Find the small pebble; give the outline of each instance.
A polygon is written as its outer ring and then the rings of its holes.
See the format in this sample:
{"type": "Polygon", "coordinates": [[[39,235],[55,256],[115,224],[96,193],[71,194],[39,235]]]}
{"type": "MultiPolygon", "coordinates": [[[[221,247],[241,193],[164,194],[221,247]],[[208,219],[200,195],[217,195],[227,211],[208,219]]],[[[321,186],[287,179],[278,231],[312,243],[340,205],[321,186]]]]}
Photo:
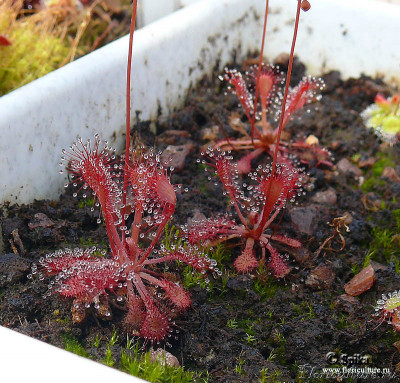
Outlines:
{"type": "Polygon", "coordinates": [[[335,279],[335,274],[333,270],[329,266],[325,265],[319,265],[311,271],[305,282],[306,286],[313,288],[324,288],[328,289],[331,288],[333,283],[335,279]]]}
{"type": "Polygon", "coordinates": [[[150,361],[154,363],[155,362],[159,362],[162,366],[167,365],[173,367],[180,367],[180,364],[177,358],[169,352],[161,348],[156,349],[158,350],[151,350],[150,361]]]}
{"type": "Polygon", "coordinates": [[[385,167],[382,173],[381,177],[384,177],[394,182],[400,182],[400,178],[396,171],[391,167],[385,167]]]}
{"type": "Polygon", "coordinates": [[[348,159],[344,158],[337,163],[337,169],[344,174],[349,173],[356,177],[359,177],[363,174],[360,168],[359,168],[355,165],[351,163],[348,159]]]}
{"type": "Polygon", "coordinates": [[[373,267],[369,265],[352,278],[344,287],[347,294],[351,296],[357,296],[367,291],[372,287],[375,280],[375,273],[373,267]]]}

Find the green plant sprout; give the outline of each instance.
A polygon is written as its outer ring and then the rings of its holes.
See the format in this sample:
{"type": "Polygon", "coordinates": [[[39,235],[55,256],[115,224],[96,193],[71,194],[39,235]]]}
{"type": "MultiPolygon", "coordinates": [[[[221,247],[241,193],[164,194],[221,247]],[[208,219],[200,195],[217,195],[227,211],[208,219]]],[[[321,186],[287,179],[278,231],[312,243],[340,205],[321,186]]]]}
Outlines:
{"type": "Polygon", "coordinates": [[[105,357],[102,361],[104,364],[110,367],[113,367],[115,364],[115,362],[112,355],[112,351],[110,347],[110,345],[107,346],[105,357]]]}
{"type": "Polygon", "coordinates": [[[367,127],[370,128],[379,134],[383,140],[388,142],[392,145],[399,141],[400,135],[400,94],[396,94],[389,98],[385,98],[383,95],[378,93],[375,98],[375,103],[371,105],[361,113],[367,127]]]}
{"type": "Polygon", "coordinates": [[[118,337],[117,332],[118,331],[114,330],[111,337],[109,341],[109,345],[112,346],[114,346],[118,340],[118,337]]]}
{"type": "Polygon", "coordinates": [[[241,357],[241,355],[240,356],[239,354],[238,363],[235,367],[235,372],[239,374],[240,375],[244,374],[243,373],[243,371],[242,366],[244,365],[244,361],[241,357]]]}
{"type": "Polygon", "coordinates": [[[77,355],[84,357],[89,358],[89,355],[85,349],[79,342],[76,338],[69,334],[63,334],[62,337],[64,341],[64,349],[77,355]]]}
{"type": "Polygon", "coordinates": [[[95,338],[93,340],[91,345],[96,348],[99,348],[101,343],[102,337],[100,334],[97,334],[95,338]]]}
{"type": "Polygon", "coordinates": [[[162,243],[165,247],[168,250],[172,250],[173,247],[179,247],[182,243],[182,239],[180,236],[180,230],[173,225],[171,226],[167,224],[165,227],[164,232],[164,237],[162,241],[162,243]]]}
{"type": "Polygon", "coordinates": [[[92,196],[91,198],[81,199],[78,203],[78,207],[83,209],[83,208],[87,207],[92,208],[95,204],[95,200],[92,196]]]}
{"type": "Polygon", "coordinates": [[[117,343],[118,339],[117,331],[114,329],[112,333],[111,338],[108,340],[106,352],[104,357],[102,361],[102,363],[106,364],[107,366],[112,367],[115,365],[115,361],[113,358],[112,350],[111,348],[117,343]]]}
{"type": "Polygon", "coordinates": [[[245,339],[248,344],[252,344],[252,343],[256,342],[256,337],[247,333],[246,335],[246,339],[245,339]]]}
{"type": "Polygon", "coordinates": [[[229,319],[227,322],[227,327],[234,329],[238,328],[238,324],[236,320],[237,319],[229,319]]]}
{"type": "Polygon", "coordinates": [[[259,383],[282,383],[282,381],[280,379],[280,371],[276,370],[272,370],[270,373],[268,370],[268,368],[265,368],[261,370],[260,371],[259,383]]]}

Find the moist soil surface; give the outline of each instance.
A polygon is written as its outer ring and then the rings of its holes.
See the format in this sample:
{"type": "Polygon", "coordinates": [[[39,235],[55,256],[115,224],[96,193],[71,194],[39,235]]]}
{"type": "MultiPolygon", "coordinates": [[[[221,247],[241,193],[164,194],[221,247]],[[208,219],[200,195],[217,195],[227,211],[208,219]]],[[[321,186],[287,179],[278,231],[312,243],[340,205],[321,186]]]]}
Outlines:
{"type": "MultiPolygon", "coordinates": [[[[390,146],[365,127],[359,113],[372,103],[378,91],[389,96],[391,89],[380,80],[364,77],[343,81],[337,71],[323,76],[326,86],[319,101],[297,113],[285,131],[293,142],[315,134],[321,144],[331,152],[333,166],[317,166],[312,158],[302,165],[305,172],[304,194],[293,204],[289,204],[281,216],[277,232],[301,241],[302,249],[278,248],[282,254],[288,254],[291,272],[279,281],[264,271],[256,270],[248,275],[235,273],[233,261],[244,244],[233,240],[220,248],[217,257],[222,275],[212,279],[207,287],[188,284],[193,303],[187,312],[177,317],[172,336],[161,346],[177,357],[183,368],[202,373],[198,381],[222,382],[325,381],[321,367],[352,367],[346,359],[330,365],[327,353],[351,356],[367,354],[367,367],[388,368],[393,375],[400,360],[399,352],[394,345],[400,338],[391,325],[379,322],[373,314],[376,302],[382,295],[400,289],[400,177],[400,145],[390,146]],[[355,298],[347,295],[343,287],[361,270],[369,264],[374,269],[375,281],[370,289],[355,298]]],[[[43,299],[49,281],[29,278],[31,264],[56,249],[95,246],[107,250],[107,233],[102,223],[97,223],[100,212],[80,196],[74,199],[71,187],[56,201],[36,201],[28,205],[4,205],[1,211],[2,246],[0,254],[0,325],[63,348],[69,338],[80,343],[93,360],[104,361],[113,331],[117,331],[118,339],[111,348],[115,368],[119,365],[121,350],[126,344],[121,321],[124,311],[117,305],[111,305],[111,315],[108,319],[89,307],[77,324],[72,319],[72,301],[54,295],[43,299]]],[[[136,141],[163,150],[168,146],[184,145],[190,149],[182,168],[172,173],[172,184],[183,184],[172,225],[184,225],[194,217],[209,217],[231,211],[220,183],[208,179],[209,175],[197,161],[201,151],[216,140],[240,135],[231,126],[249,126],[234,94],[227,94],[226,84],[218,80],[217,73],[211,78],[205,78],[188,94],[185,106],[167,119],[155,123],[157,135],[153,134],[154,123],[141,122],[133,129],[136,141]]],[[[306,69],[296,62],[293,84],[297,84],[306,69]]],[[[182,274],[183,266],[173,264],[170,269],[182,274]]],[[[265,155],[252,163],[265,163],[271,160],[265,155]]],[[[380,377],[379,381],[394,381],[395,375],[380,377]]],[[[371,377],[365,376],[351,381],[370,381],[371,377]]],[[[364,367],[359,358],[353,366],[364,367]]],[[[233,153],[238,159],[243,153],[233,153]]]]}

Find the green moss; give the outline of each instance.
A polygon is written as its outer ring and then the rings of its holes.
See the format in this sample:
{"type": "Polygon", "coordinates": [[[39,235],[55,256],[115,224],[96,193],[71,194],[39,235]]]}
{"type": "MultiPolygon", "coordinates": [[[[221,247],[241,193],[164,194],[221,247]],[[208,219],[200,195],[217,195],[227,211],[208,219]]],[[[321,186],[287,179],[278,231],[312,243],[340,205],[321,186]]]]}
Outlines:
{"type": "MultiPolygon", "coordinates": [[[[111,367],[113,367],[150,382],[165,383],[190,383],[195,382],[204,383],[208,383],[208,377],[203,374],[187,370],[182,367],[173,367],[169,366],[160,358],[156,361],[151,361],[151,351],[143,352],[138,343],[127,337],[126,347],[122,347],[121,352],[121,358],[116,358],[113,354],[113,347],[118,341],[117,332],[114,330],[111,337],[108,341],[104,357],[101,362],[111,367]]],[[[76,354],[84,357],[93,359],[75,337],[69,334],[63,335],[65,349],[76,354]]],[[[92,342],[92,346],[99,347],[101,342],[101,336],[96,336],[95,340],[92,342]]]]}
{"type": "Polygon", "coordinates": [[[261,370],[260,371],[259,383],[284,383],[284,381],[280,379],[281,374],[279,370],[273,370],[271,371],[267,368],[265,368],[261,370]]]}
{"type": "MultiPolygon", "coordinates": [[[[358,264],[354,264],[351,266],[352,272],[354,275],[358,274],[358,273],[361,269],[359,265],[358,264]]],[[[367,265],[368,266],[369,264],[369,260],[367,265]]]]}
{"type": "Polygon", "coordinates": [[[285,365],[283,366],[287,365],[286,356],[285,358],[286,352],[286,341],[284,341],[276,348],[275,348],[273,352],[277,355],[277,358],[280,364],[285,365]]]}
{"type": "Polygon", "coordinates": [[[393,215],[393,219],[394,217],[396,227],[398,232],[400,232],[400,209],[395,209],[395,211],[394,209],[392,213],[393,215]]]}
{"type": "Polygon", "coordinates": [[[242,356],[239,356],[238,361],[238,362],[235,367],[235,369],[236,373],[240,375],[244,375],[243,366],[244,364],[244,360],[240,357],[242,356]]]}
{"type": "Polygon", "coordinates": [[[173,225],[169,226],[167,223],[165,226],[164,233],[164,237],[162,241],[162,245],[168,250],[171,251],[172,249],[180,246],[182,242],[182,238],[180,235],[180,230],[173,225]]]}
{"type": "Polygon", "coordinates": [[[229,275],[226,269],[231,262],[231,257],[229,252],[228,252],[224,243],[221,243],[213,247],[204,247],[200,249],[204,254],[206,256],[213,259],[217,262],[217,267],[220,271],[218,273],[222,275],[221,284],[219,289],[215,289],[216,285],[214,281],[209,279],[200,273],[195,271],[192,267],[188,266],[185,267],[182,274],[183,278],[182,283],[185,288],[189,289],[194,287],[197,285],[203,288],[206,288],[212,298],[213,293],[218,293],[219,296],[223,295],[227,290],[227,284],[229,279],[229,275]]]}
{"type": "MultiPolygon", "coordinates": [[[[74,2],[54,1],[47,2],[46,7],[31,13],[28,18],[23,7],[23,0],[5,0],[0,2],[0,31],[11,42],[11,46],[0,46],[0,96],[18,88],[57,69],[77,57],[84,55],[101,45],[101,42],[106,42],[124,35],[130,26],[110,29],[109,8],[101,3],[96,5],[94,9],[75,7],[74,2]]],[[[123,0],[118,6],[125,10],[130,9],[130,4],[128,0],[123,0]]]]}
{"type": "Polygon", "coordinates": [[[317,317],[312,306],[312,302],[308,301],[303,301],[300,305],[292,303],[291,305],[293,310],[300,316],[300,320],[303,321],[308,321],[317,317]]]}
{"type": "MultiPolygon", "coordinates": [[[[214,290],[214,282],[195,270],[190,266],[184,265],[181,262],[177,261],[178,264],[181,264],[183,268],[181,272],[182,280],[182,285],[187,289],[197,286],[207,289],[211,297],[214,290]]],[[[230,253],[228,252],[224,243],[220,243],[212,247],[208,246],[200,247],[200,250],[206,257],[214,259],[217,263],[218,270],[224,270],[226,266],[230,266],[231,260],[230,253]]],[[[181,246],[185,247],[187,245],[183,242],[180,230],[173,225],[171,226],[166,225],[162,244],[166,249],[171,251],[175,248],[181,246]]],[[[223,275],[226,276],[222,278],[222,286],[219,290],[219,296],[225,292],[227,283],[227,274],[223,275]]]]}
{"type": "MultiPolygon", "coordinates": [[[[260,323],[261,319],[255,319],[257,320],[251,319],[241,319],[237,321],[237,326],[245,331],[246,334],[251,336],[255,336],[257,333],[257,332],[254,328],[254,326],[258,323],[260,323]]],[[[250,313],[249,316],[251,315],[250,313]]]]}
{"type": "Polygon", "coordinates": [[[377,226],[372,229],[371,233],[372,237],[367,254],[363,262],[363,267],[366,267],[370,262],[372,258],[378,262],[393,263],[398,274],[400,275],[400,247],[396,237],[400,232],[400,209],[392,210],[391,220],[382,223],[382,226],[377,226]]]}
{"type": "Polygon", "coordinates": [[[381,179],[380,178],[383,172],[386,167],[394,167],[395,164],[390,151],[386,153],[381,152],[377,154],[377,160],[370,170],[365,172],[365,179],[361,187],[364,192],[378,191],[381,187],[382,188],[386,185],[386,181],[381,179]]]}
{"type": "Polygon", "coordinates": [[[256,279],[253,284],[253,289],[260,297],[262,301],[265,301],[266,299],[273,298],[278,290],[282,290],[287,289],[287,286],[281,286],[277,280],[273,277],[271,275],[267,275],[266,277],[256,279]]]}
{"type": "Polygon", "coordinates": [[[120,369],[132,375],[151,382],[174,383],[208,382],[208,378],[190,371],[185,371],[183,367],[172,367],[163,362],[162,359],[152,362],[150,352],[145,353],[144,355],[139,352],[138,346],[136,346],[130,350],[123,350],[121,356],[120,369]]]}
{"type": "Polygon", "coordinates": [[[0,31],[7,31],[7,37],[13,45],[0,47],[0,95],[7,93],[40,77],[58,68],[68,55],[70,49],[68,41],[62,39],[59,31],[55,31],[51,28],[55,21],[49,18],[38,21],[36,17],[18,17],[21,4],[17,2],[5,1],[0,6],[0,31]]]}
{"type": "Polygon", "coordinates": [[[231,254],[227,247],[225,243],[220,243],[212,247],[208,247],[204,250],[207,255],[216,261],[217,261],[218,268],[222,271],[226,269],[231,269],[232,267],[232,259],[231,254]]]}
{"type": "Polygon", "coordinates": [[[109,346],[113,346],[117,343],[118,339],[117,331],[114,329],[112,333],[112,335],[110,339],[109,340],[108,344],[109,346]]]}
{"type": "Polygon", "coordinates": [[[382,174],[385,167],[392,167],[395,165],[392,159],[391,158],[390,154],[383,153],[379,153],[378,156],[379,159],[376,161],[371,170],[372,170],[372,174],[376,177],[380,177],[382,174]]]}
{"type": "Polygon", "coordinates": [[[63,316],[65,317],[60,317],[55,319],[55,322],[64,324],[68,324],[72,321],[71,320],[69,316],[63,316]]]}
{"type": "Polygon", "coordinates": [[[182,284],[186,289],[190,289],[196,286],[199,286],[203,288],[208,288],[209,291],[211,291],[213,287],[213,283],[211,282],[206,283],[206,281],[204,277],[201,273],[197,272],[190,266],[186,266],[183,271],[181,275],[182,275],[182,284]]]}
{"type": "Polygon", "coordinates": [[[338,330],[342,330],[348,327],[348,315],[343,313],[339,313],[338,319],[336,327],[338,330]]]}
{"type": "Polygon", "coordinates": [[[102,363],[106,364],[107,366],[112,367],[115,365],[115,362],[113,358],[111,349],[108,345],[104,359],[103,358],[102,363]]]}
{"type": "Polygon", "coordinates": [[[79,208],[93,207],[95,204],[95,200],[92,196],[91,198],[84,198],[79,200],[78,205],[79,208]]]}
{"type": "Polygon", "coordinates": [[[106,254],[108,248],[108,244],[105,239],[100,242],[100,243],[95,241],[91,238],[84,238],[80,237],[79,240],[79,244],[80,246],[85,248],[96,247],[96,251],[92,254],[95,256],[102,257],[106,254]]]}
{"type": "Polygon", "coordinates": [[[362,268],[364,268],[370,265],[371,260],[373,253],[374,252],[368,252],[368,253],[365,257],[363,261],[362,268]]]}
{"type": "Polygon", "coordinates": [[[71,335],[67,334],[65,334],[61,337],[63,337],[65,350],[73,353],[77,355],[89,358],[89,354],[86,351],[84,347],[80,344],[78,340],[71,335]]]}
{"type": "Polygon", "coordinates": [[[381,343],[384,343],[387,347],[392,348],[393,343],[394,343],[400,340],[400,337],[398,332],[394,330],[392,326],[387,326],[387,332],[386,330],[384,334],[382,334],[380,338],[375,340],[373,343],[377,345],[381,343]]]}
{"type": "MultiPolygon", "coordinates": [[[[390,182],[380,178],[383,172],[386,167],[394,167],[397,162],[395,152],[392,148],[387,148],[385,152],[381,152],[376,155],[377,160],[372,168],[365,172],[365,181],[361,188],[366,192],[372,191],[381,195],[381,204],[374,208],[367,219],[373,228],[371,231],[371,240],[365,244],[367,249],[365,258],[360,266],[363,268],[369,265],[372,259],[382,263],[392,263],[396,271],[400,276],[400,248],[398,240],[398,235],[400,232],[400,209],[390,211],[394,206],[398,206],[395,196],[390,201],[386,196],[386,192],[388,187],[387,183],[390,182]]],[[[354,272],[359,270],[355,267],[354,272]]]]}
{"type": "Polygon", "coordinates": [[[256,342],[257,340],[255,336],[253,335],[251,335],[247,333],[245,338],[245,342],[249,344],[252,344],[256,342]]]}
{"type": "Polygon", "coordinates": [[[102,337],[100,334],[97,334],[95,338],[93,340],[91,344],[92,347],[99,348],[101,343],[102,337]]]}
{"type": "Polygon", "coordinates": [[[365,179],[365,180],[361,187],[364,192],[367,192],[376,191],[376,190],[385,186],[385,181],[374,177],[372,177],[365,179]]]}
{"type": "Polygon", "coordinates": [[[227,322],[226,326],[233,329],[239,328],[237,327],[239,326],[237,321],[235,320],[237,319],[229,319],[227,322]]]}

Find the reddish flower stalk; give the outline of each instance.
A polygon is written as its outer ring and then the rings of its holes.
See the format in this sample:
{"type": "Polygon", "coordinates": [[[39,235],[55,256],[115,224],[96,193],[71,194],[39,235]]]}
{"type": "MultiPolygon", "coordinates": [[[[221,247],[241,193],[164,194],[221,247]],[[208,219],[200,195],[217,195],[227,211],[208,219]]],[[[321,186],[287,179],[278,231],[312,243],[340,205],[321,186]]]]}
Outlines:
{"type": "Polygon", "coordinates": [[[168,280],[168,276],[157,266],[162,263],[178,260],[189,265],[203,274],[208,270],[217,270],[214,262],[207,257],[195,246],[184,244],[168,249],[162,246],[157,249],[157,244],[175,210],[176,200],[175,188],[170,181],[170,175],[167,164],[161,162],[159,153],[144,150],[130,151],[130,79],[132,48],[132,39],[135,23],[137,0],[134,0],[129,47],[127,87],[126,151],[123,162],[117,162],[113,150],[106,142],[102,144],[97,134],[92,145],[89,140],[85,143],[80,139],[67,150],[63,150],[61,166],[65,166],[70,175],[73,185],[83,191],[85,198],[89,190],[96,200],[96,205],[101,207],[101,214],[105,222],[111,251],[109,255],[105,253],[100,256],[96,255],[95,248],[89,249],[60,250],[40,259],[39,266],[33,265],[32,274],[54,276],[46,296],[54,292],[66,297],[76,297],[75,304],[79,306],[79,302],[87,309],[92,304],[98,309],[100,300],[108,302],[110,292],[116,295],[118,301],[125,300],[127,312],[124,323],[127,330],[146,339],[159,342],[170,332],[169,314],[172,306],[185,311],[191,304],[189,293],[177,283],[168,280]],[[130,228],[125,225],[130,214],[134,218],[130,228]]]}
{"type": "Polygon", "coordinates": [[[288,98],[290,82],[293,64],[295,47],[297,36],[300,14],[300,10],[303,6],[306,11],[310,10],[310,5],[307,0],[298,0],[298,4],[296,14],[295,26],[293,36],[292,44],[289,58],[289,62],[286,80],[284,97],[283,98],[281,108],[281,114],[279,124],[275,150],[272,168],[272,175],[274,175],[276,167],[276,163],[278,156],[279,146],[283,129],[290,116],[299,108],[300,108],[306,104],[308,97],[306,96],[308,91],[315,89],[315,84],[314,87],[310,81],[310,83],[306,82],[299,85],[297,91],[289,97],[289,103],[286,108],[286,102],[288,98]]]}
{"type": "MultiPolygon", "coordinates": [[[[269,0],[266,0],[266,6],[264,18],[263,32],[262,36],[262,40],[259,59],[258,70],[257,75],[255,92],[254,101],[254,110],[257,110],[257,105],[259,93],[260,79],[262,67],[262,63],[265,43],[265,39],[266,31],[268,16],[269,4],[269,0]]],[[[256,115],[254,112],[253,115],[251,119],[251,134],[252,144],[254,145],[255,123],[255,119],[256,115]]]]}
{"type": "MultiPolygon", "coordinates": [[[[128,154],[130,146],[130,129],[131,109],[130,111],[131,103],[131,79],[132,61],[133,41],[133,37],[136,23],[137,7],[137,0],[133,0],[133,6],[129,38],[128,58],[127,73],[126,103],[126,128],[125,137],[126,135],[125,153],[128,154]]],[[[128,161],[128,157],[126,154],[125,159],[125,163],[124,184],[123,191],[124,189],[123,202],[124,206],[126,202],[126,194],[128,179],[127,175],[128,161]]],[[[122,211],[123,221],[123,225],[125,221],[125,205],[122,211]]],[[[126,234],[122,233],[123,237],[126,234]]]]}

